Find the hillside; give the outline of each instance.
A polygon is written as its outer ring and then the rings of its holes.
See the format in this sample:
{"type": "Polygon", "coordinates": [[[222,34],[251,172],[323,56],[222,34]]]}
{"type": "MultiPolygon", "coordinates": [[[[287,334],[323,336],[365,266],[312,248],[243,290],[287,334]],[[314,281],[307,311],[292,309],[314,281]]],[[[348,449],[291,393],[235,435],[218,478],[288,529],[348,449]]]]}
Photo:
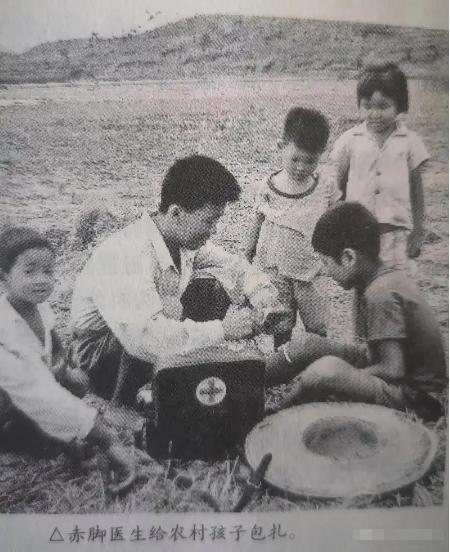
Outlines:
{"type": "Polygon", "coordinates": [[[122,80],[200,78],[215,76],[295,76],[330,72],[341,77],[352,76],[365,63],[383,60],[398,62],[410,76],[446,76],[448,72],[448,32],[442,31],[376,25],[291,19],[233,16],[197,16],[160,27],[141,34],[131,32],[126,36],[104,39],[94,35],[89,39],[81,39],[41,44],[21,54],[0,53],[0,83],[17,83],[62,82],[81,80],[122,80]]]}

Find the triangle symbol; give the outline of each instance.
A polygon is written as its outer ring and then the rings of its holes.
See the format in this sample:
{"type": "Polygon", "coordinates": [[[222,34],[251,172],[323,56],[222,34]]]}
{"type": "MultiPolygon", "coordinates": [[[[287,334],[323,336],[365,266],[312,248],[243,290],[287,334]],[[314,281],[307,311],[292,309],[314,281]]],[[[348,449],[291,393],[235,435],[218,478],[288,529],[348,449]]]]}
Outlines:
{"type": "Polygon", "coordinates": [[[64,540],[58,528],[56,526],[49,540],[51,542],[60,542],[64,541],[64,540]]]}

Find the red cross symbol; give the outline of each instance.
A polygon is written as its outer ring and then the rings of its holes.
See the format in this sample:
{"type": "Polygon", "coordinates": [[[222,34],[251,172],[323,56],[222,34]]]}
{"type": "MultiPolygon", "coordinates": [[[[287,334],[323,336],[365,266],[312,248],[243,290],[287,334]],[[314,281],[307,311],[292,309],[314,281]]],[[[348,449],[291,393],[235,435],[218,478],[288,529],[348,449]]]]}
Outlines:
{"type": "Polygon", "coordinates": [[[223,388],[216,385],[215,378],[209,378],[207,382],[207,387],[199,390],[199,394],[203,396],[207,396],[206,402],[211,403],[215,403],[215,397],[220,394],[223,394],[224,390],[223,388]]]}

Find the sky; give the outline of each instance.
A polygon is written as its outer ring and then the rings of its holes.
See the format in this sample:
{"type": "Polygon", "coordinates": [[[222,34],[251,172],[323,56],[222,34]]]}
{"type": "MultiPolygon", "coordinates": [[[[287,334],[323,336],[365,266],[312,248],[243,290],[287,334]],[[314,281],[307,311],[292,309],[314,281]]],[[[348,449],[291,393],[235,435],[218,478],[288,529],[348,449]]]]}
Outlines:
{"type": "Polygon", "coordinates": [[[448,29],[448,0],[442,0],[169,0],[0,0],[0,47],[18,52],[43,42],[75,38],[88,38],[94,31],[103,37],[117,36],[128,32],[132,29],[142,32],[171,21],[203,13],[313,18],[320,19],[333,19],[448,29]]]}

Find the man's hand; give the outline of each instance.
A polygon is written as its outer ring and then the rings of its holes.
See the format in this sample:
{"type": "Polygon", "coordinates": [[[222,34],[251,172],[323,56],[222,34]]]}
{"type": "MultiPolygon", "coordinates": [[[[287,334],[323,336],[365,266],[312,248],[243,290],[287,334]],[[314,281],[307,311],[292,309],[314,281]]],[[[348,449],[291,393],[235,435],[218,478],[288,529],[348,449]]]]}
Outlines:
{"type": "Polygon", "coordinates": [[[423,231],[415,229],[408,235],[407,248],[407,254],[409,258],[415,258],[420,255],[423,242],[423,231]]]}
{"type": "Polygon", "coordinates": [[[249,337],[254,334],[254,329],[253,314],[249,308],[241,308],[237,310],[232,307],[229,308],[225,317],[222,322],[224,331],[225,340],[237,340],[249,337]]]}
{"type": "Polygon", "coordinates": [[[263,333],[270,335],[286,332],[292,330],[295,321],[293,313],[288,309],[287,309],[280,304],[273,304],[275,305],[253,310],[256,327],[263,333]]]}
{"type": "Polygon", "coordinates": [[[76,396],[80,398],[84,397],[88,391],[89,387],[89,379],[86,373],[81,370],[82,369],[76,368],[72,369],[68,368],[65,373],[64,378],[60,383],[70,391],[76,396]]]}

